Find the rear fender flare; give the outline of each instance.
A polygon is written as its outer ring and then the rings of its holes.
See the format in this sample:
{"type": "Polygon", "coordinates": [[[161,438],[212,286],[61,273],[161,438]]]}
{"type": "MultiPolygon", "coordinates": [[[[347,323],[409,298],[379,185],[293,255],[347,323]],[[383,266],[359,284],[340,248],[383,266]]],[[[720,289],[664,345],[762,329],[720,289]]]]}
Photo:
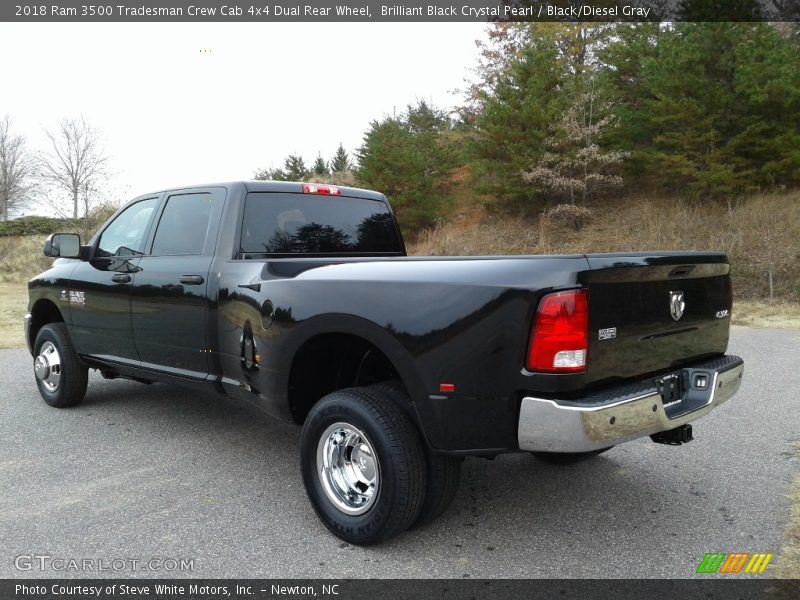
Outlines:
{"type": "Polygon", "coordinates": [[[297,325],[287,337],[286,343],[281,350],[277,371],[279,373],[278,386],[285,403],[288,396],[289,379],[292,365],[300,348],[310,339],[323,334],[342,334],[358,336],[377,347],[389,360],[397,371],[411,398],[415,417],[419,423],[419,415],[416,409],[416,400],[426,397],[427,392],[418,372],[415,360],[405,347],[386,329],[364,318],[340,313],[331,313],[310,318],[297,325]]]}

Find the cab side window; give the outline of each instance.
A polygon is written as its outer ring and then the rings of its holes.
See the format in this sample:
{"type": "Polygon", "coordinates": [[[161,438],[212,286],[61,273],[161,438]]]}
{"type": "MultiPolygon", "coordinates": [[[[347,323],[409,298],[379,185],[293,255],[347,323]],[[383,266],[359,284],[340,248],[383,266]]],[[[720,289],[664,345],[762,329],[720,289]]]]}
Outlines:
{"type": "Polygon", "coordinates": [[[158,224],[151,253],[152,256],[187,255],[197,255],[202,254],[208,232],[212,211],[212,195],[208,193],[192,193],[171,196],[167,201],[158,224]]]}
{"type": "Polygon", "coordinates": [[[104,257],[119,256],[137,256],[143,254],[146,238],[147,228],[159,198],[152,198],[140,201],[128,207],[115,218],[102,234],[98,243],[98,256],[104,257]]]}

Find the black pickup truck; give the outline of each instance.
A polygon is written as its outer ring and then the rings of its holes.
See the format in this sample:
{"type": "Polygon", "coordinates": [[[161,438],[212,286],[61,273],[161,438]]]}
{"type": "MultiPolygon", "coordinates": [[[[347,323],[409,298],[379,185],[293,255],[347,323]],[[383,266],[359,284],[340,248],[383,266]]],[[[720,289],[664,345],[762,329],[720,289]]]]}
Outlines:
{"type": "Polygon", "coordinates": [[[58,258],[52,268],[31,280],[25,328],[39,392],[49,405],[60,408],[76,405],[85,395],[89,367],[106,377],[170,383],[246,400],[273,416],[303,425],[300,453],[302,476],[311,502],[325,526],[344,540],[359,544],[376,542],[443,514],[456,493],[463,457],[526,451],[552,462],[566,463],[594,456],[620,443],[649,435],[656,442],[679,445],[692,439],[691,423],[737,393],[743,373],[742,359],[727,355],[732,291],[727,258],[723,253],[669,252],[547,256],[409,257],[387,198],[376,192],[327,185],[275,182],[238,182],[171,190],[140,196],[118,211],[85,246],[75,234],[53,234],[45,244],[45,255],[58,258]]]}

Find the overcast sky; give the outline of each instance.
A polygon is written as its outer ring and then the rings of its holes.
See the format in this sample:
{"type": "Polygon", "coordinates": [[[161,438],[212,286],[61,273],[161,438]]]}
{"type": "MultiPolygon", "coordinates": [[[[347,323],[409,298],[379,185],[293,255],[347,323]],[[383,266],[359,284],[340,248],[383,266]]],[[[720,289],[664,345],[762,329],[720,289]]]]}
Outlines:
{"type": "Polygon", "coordinates": [[[0,56],[3,62],[3,81],[0,87],[0,116],[9,113],[18,132],[25,135],[32,150],[46,148],[45,128],[54,128],[62,117],[81,115],[100,130],[116,176],[114,187],[120,201],[148,191],[187,184],[251,178],[256,168],[280,166],[287,153],[301,153],[309,164],[320,151],[327,160],[341,141],[350,154],[359,145],[370,122],[422,98],[444,108],[455,105],[460,98],[452,92],[461,86],[478,58],[474,40],[483,36],[485,25],[475,23],[261,24],[77,24],[0,24],[0,56]]]}

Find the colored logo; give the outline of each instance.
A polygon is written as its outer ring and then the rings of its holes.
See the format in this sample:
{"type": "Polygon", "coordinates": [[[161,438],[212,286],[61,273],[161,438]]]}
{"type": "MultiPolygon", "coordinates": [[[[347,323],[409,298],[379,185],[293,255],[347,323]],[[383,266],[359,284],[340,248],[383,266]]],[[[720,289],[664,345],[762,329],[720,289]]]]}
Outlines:
{"type": "Polygon", "coordinates": [[[718,552],[716,553],[706,553],[696,571],[697,574],[712,574],[716,573],[725,574],[737,574],[741,573],[750,574],[762,574],[773,557],[773,553],[754,553],[744,552],[730,553],[718,552]]]}

